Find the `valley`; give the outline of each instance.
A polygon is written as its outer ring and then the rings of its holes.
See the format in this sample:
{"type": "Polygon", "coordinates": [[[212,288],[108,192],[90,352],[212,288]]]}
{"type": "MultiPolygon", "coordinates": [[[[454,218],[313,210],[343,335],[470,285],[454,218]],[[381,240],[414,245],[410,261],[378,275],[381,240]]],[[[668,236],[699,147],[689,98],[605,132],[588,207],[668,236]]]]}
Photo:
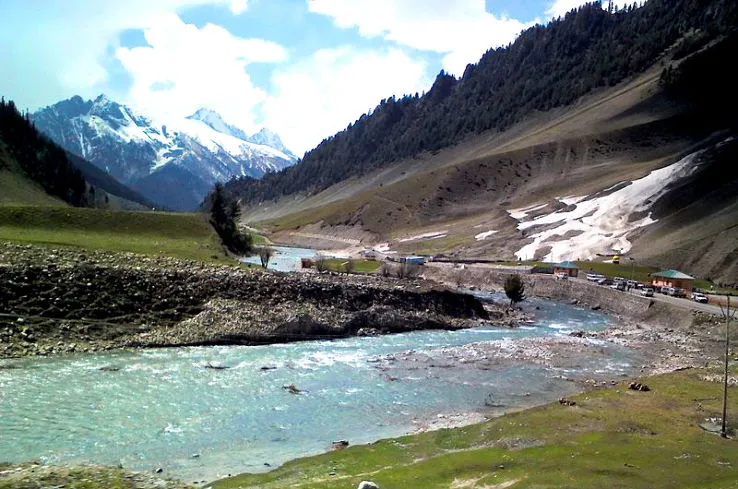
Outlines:
{"type": "Polygon", "coordinates": [[[207,1],[79,4],[50,0],[43,10],[11,0],[0,4],[7,25],[0,104],[0,489],[190,489],[199,488],[474,489],[567,487],[698,488],[735,487],[738,365],[734,316],[738,281],[738,99],[730,66],[738,49],[738,4],[733,0],[650,0],[632,5],[577,2],[568,13],[561,2],[440,2],[229,2],[207,1]]]}

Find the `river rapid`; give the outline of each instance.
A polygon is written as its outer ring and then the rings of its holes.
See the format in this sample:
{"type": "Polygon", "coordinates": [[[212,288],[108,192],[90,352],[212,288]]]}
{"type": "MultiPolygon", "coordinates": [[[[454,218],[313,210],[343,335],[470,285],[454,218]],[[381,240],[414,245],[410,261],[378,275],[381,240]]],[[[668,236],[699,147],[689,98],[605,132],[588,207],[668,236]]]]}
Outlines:
{"type": "Polygon", "coordinates": [[[638,352],[592,338],[576,338],[579,346],[562,366],[516,358],[515,351],[534,341],[567,337],[570,331],[598,331],[608,326],[608,317],[595,311],[531,298],[524,307],[536,320],[518,329],[479,328],[459,331],[427,331],[383,336],[250,347],[236,346],[174,348],[8,360],[0,362],[0,461],[40,460],[50,463],[118,463],[135,470],[164,469],[164,474],[190,482],[209,481],[232,474],[267,470],[288,460],[329,450],[332,441],[344,439],[356,444],[408,433],[462,413],[495,413],[550,401],[581,389],[572,379],[610,379],[633,374],[642,361],[638,352]],[[449,360],[448,349],[472,347],[485,344],[484,361],[468,364],[449,360]],[[302,392],[294,393],[284,387],[292,385],[302,392]]]}

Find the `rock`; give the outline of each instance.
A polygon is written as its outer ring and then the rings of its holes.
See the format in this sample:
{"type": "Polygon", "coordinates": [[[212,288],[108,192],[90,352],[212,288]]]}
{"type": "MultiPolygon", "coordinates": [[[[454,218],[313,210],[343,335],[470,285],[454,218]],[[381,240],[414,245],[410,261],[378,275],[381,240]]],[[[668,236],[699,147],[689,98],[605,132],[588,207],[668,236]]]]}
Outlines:
{"type": "Polygon", "coordinates": [[[345,448],[349,446],[349,442],[346,440],[339,440],[337,441],[333,441],[332,444],[333,449],[341,449],[345,448]]]}
{"type": "Polygon", "coordinates": [[[585,335],[584,331],[580,331],[574,331],[569,333],[569,336],[581,338],[585,335]]]}
{"type": "Polygon", "coordinates": [[[375,483],[371,481],[361,481],[357,489],[379,489],[379,486],[375,483]]]}
{"type": "Polygon", "coordinates": [[[601,309],[601,305],[597,304],[599,305],[594,305],[591,307],[591,311],[592,310],[596,311],[601,309]]]}
{"type": "Polygon", "coordinates": [[[650,389],[647,385],[639,383],[633,382],[632,381],[629,385],[629,389],[632,390],[646,392],[650,391],[650,389]]]}
{"type": "Polygon", "coordinates": [[[158,474],[163,472],[163,468],[159,467],[155,469],[155,473],[157,473],[158,474]]]}
{"type": "Polygon", "coordinates": [[[559,399],[559,403],[562,405],[569,406],[575,406],[576,404],[576,402],[572,400],[569,400],[563,397],[559,399]]]}
{"type": "Polygon", "coordinates": [[[209,362],[202,368],[217,370],[222,370],[229,369],[230,367],[226,365],[219,363],[213,363],[209,362]]]}
{"type": "Polygon", "coordinates": [[[291,384],[287,385],[283,385],[283,389],[287,390],[289,393],[294,394],[299,394],[303,391],[295,386],[294,384],[291,384]]]}

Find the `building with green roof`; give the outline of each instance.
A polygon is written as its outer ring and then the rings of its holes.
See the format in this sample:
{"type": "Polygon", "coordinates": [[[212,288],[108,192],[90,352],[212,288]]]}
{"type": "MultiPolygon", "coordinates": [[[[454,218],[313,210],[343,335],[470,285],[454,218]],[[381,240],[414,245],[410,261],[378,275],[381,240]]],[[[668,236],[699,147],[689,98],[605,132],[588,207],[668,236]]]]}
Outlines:
{"type": "Polygon", "coordinates": [[[684,290],[686,294],[691,294],[695,278],[679,271],[671,269],[651,274],[653,287],[671,287],[684,290]]]}
{"type": "Polygon", "coordinates": [[[577,277],[579,269],[577,265],[570,261],[565,261],[553,265],[553,270],[554,274],[566,274],[571,277],[577,277]]]}

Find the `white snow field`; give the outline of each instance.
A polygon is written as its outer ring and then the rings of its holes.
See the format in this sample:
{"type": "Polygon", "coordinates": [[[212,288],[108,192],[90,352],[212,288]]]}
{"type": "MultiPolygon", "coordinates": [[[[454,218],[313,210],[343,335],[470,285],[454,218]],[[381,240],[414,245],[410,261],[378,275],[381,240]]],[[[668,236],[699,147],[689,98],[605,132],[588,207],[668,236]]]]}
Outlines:
{"type": "Polygon", "coordinates": [[[697,169],[696,159],[702,151],[691,154],[671,165],[654,171],[640,179],[615,185],[599,193],[612,192],[601,196],[568,197],[556,199],[567,205],[575,205],[575,209],[556,211],[526,221],[527,213],[547,207],[543,205],[508,211],[509,215],[519,221],[517,229],[529,231],[528,237],[534,240],[515,253],[516,257],[525,260],[533,259],[538,250],[550,246],[551,250],[541,260],[549,262],[580,259],[585,260],[595,258],[598,253],[627,253],[632,246],[626,235],[634,230],[656,222],[651,216],[650,206],[667,192],[669,185],[693,173],[697,169]],[[537,226],[546,226],[545,230],[534,232],[537,226]],[[618,190],[611,191],[623,184],[627,184],[618,190]],[[566,233],[571,233],[569,238],[565,237],[566,233]]]}

